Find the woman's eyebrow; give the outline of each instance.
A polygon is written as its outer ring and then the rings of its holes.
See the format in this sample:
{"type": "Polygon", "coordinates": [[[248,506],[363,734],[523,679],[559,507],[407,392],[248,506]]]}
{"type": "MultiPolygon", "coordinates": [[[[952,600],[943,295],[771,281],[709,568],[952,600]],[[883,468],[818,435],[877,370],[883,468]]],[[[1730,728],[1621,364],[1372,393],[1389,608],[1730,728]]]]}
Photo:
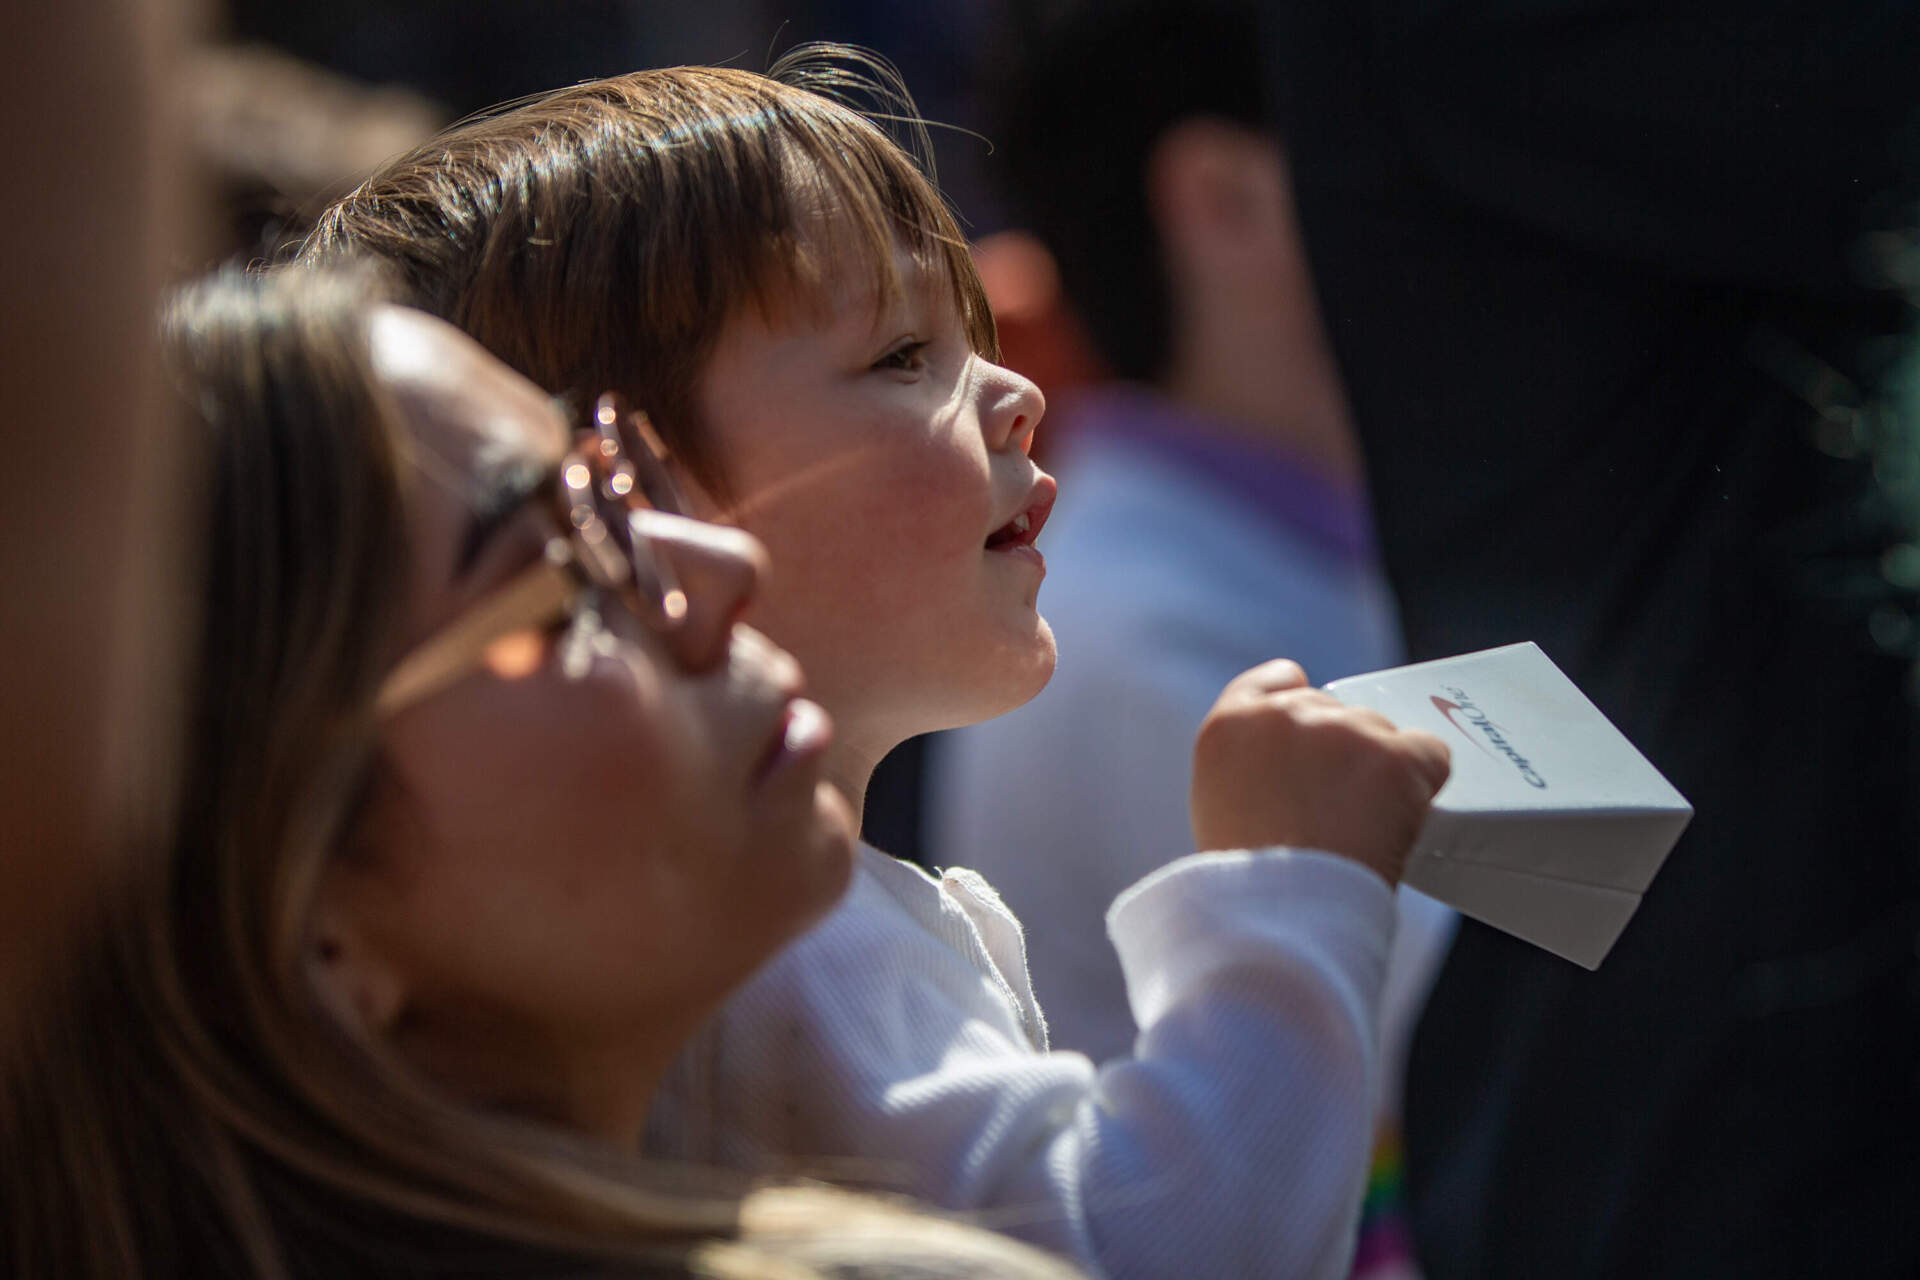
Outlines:
{"type": "Polygon", "coordinates": [[[531,499],[553,480],[552,464],[521,457],[494,467],[475,479],[469,519],[463,533],[455,568],[456,582],[468,575],[497,534],[514,520],[531,499]]]}

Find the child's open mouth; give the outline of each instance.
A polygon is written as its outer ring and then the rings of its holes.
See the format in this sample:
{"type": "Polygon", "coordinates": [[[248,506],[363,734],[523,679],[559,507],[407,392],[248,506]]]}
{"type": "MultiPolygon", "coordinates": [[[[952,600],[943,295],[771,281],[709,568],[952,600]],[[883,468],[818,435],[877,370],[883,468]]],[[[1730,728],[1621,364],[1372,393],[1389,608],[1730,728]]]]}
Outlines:
{"type": "Polygon", "coordinates": [[[990,534],[985,543],[985,548],[990,551],[1032,546],[1047,521],[1057,493],[1057,485],[1050,476],[1042,474],[1030,494],[1026,505],[1014,517],[990,534]]]}

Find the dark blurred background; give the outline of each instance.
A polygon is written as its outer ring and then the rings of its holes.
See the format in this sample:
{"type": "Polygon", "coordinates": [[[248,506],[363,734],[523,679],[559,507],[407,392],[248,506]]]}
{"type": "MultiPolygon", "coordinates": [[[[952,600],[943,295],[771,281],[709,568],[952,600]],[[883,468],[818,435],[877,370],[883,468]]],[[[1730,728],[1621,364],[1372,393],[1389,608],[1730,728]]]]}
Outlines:
{"type": "MultiPolygon", "coordinates": [[[[760,71],[795,44],[820,40],[850,42],[876,50],[899,66],[925,117],[952,127],[936,130],[936,155],[942,184],[976,236],[998,229],[1004,221],[985,171],[990,147],[981,130],[979,86],[1025,28],[1045,17],[1045,0],[953,0],[937,4],[901,4],[886,0],[704,0],[699,4],[637,0],[500,0],[460,5],[437,0],[235,0],[212,25],[215,41],[231,49],[272,50],[339,77],[389,104],[405,100],[448,121],[507,100],[574,82],[654,66],[712,62],[760,71]]],[[[281,218],[313,193],[306,182],[260,192],[282,198],[281,218]]],[[[271,238],[282,222],[259,218],[271,238]]]]}

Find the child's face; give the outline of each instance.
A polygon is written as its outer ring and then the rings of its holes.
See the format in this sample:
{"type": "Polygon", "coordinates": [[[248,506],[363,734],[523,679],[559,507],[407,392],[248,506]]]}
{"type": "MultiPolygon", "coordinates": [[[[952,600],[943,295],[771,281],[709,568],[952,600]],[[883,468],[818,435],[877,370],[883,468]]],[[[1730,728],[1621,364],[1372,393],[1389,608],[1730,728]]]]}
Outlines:
{"type": "Polygon", "coordinates": [[[1032,382],[973,353],[952,291],[900,250],[901,295],[876,308],[866,272],[846,272],[818,312],[797,305],[772,322],[748,306],[728,324],[698,387],[705,423],[731,483],[733,504],[722,514],[758,536],[770,551],[774,571],[748,618],[801,658],[812,692],[836,717],[847,750],[875,756],[912,734],[989,718],[1026,701],[1042,687],[1054,668],[1054,638],[1035,606],[1045,564],[1031,544],[1052,502],[1055,485],[1025,454],[1045,401],[1032,382]]]}

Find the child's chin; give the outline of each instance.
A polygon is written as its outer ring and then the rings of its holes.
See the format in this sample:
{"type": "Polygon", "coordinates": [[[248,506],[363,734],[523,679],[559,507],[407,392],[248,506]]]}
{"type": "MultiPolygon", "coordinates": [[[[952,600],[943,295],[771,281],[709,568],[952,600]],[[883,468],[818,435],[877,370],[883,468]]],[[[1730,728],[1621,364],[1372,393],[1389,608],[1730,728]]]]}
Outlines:
{"type": "Polygon", "coordinates": [[[928,707],[932,718],[912,731],[917,733],[960,728],[986,721],[1021,707],[1034,698],[1050,680],[1056,664],[1055,640],[1048,624],[1036,614],[1030,614],[1028,628],[1014,640],[1003,635],[990,649],[975,653],[963,669],[947,668],[939,677],[929,675],[922,685],[928,692],[939,691],[936,701],[928,707]]]}
{"type": "Polygon", "coordinates": [[[997,697],[994,707],[979,718],[988,719],[1014,710],[1030,701],[1041,692],[1053,675],[1057,660],[1056,644],[1050,626],[1036,614],[1034,632],[1028,642],[1015,652],[1001,669],[1002,677],[995,691],[997,697]]]}

